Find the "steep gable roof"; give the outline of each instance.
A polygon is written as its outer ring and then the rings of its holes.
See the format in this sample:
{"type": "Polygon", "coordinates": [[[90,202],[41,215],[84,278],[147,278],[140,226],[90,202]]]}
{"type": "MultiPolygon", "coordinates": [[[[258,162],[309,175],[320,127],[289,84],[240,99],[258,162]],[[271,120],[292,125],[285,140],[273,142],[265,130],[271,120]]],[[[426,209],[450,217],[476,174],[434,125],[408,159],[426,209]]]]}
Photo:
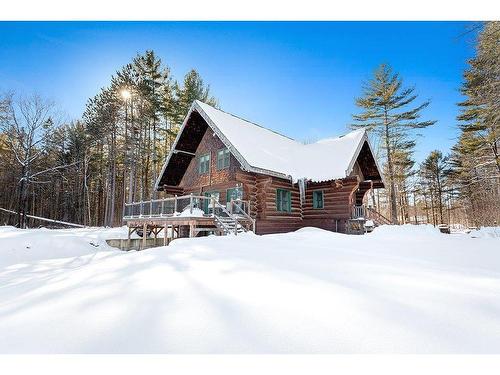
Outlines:
{"type": "Polygon", "coordinates": [[[164,167],[156,183],[156,188],[161,187],[161,181],[173,154],[183,151],[175,149],[189,119],[194,112],[198,113],[236,158],[244,170],[271,175],[296,181],[302,178],[314,181],[323,181],[347,177],[352,171],[355,162],[365,142],[371,150],[366,132],[362,130],[354,131],[340,137],[324,139],[312,144],[303,144],[283,135],[218,109],[199,101],[194,101],[175,141],[171,151],[167,157],[164,167]]]}

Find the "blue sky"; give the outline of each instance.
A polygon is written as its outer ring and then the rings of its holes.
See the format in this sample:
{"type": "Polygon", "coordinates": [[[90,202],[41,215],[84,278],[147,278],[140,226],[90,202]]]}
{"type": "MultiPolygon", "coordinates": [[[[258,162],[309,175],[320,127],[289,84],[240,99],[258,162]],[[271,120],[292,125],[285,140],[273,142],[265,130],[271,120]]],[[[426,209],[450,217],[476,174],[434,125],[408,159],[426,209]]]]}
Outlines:
{"type": "Polygon", "coordinates": [[[424,118],[438,120],[437,124],[423,131],[423,137],[419,137],[416,157],[419,162],[430,150],[437,149],[447,152],[455,140],[458,132],[456,127],[457,103],[462,99],[459,90],[466,61],[474,55],[473,34],[467,32],[473,24],[465,22],[0,22],[0,91],[13,90],[23,93],[37,92],[54,100],[70,118],[80,118],[87,99],[109,83],[110,76],[139,53],[152,48],[171,69],[178,80],[191,68],[197,69],[211,88],[223,109],[300,140],[312,140],[344,133],[356,108],[354,98],[360,94],[362,83],[380,63],[387,62],[402,75],[407,85],[415,85],[420,100],[431,99],[432,103],[424,114],[424,118]]]}

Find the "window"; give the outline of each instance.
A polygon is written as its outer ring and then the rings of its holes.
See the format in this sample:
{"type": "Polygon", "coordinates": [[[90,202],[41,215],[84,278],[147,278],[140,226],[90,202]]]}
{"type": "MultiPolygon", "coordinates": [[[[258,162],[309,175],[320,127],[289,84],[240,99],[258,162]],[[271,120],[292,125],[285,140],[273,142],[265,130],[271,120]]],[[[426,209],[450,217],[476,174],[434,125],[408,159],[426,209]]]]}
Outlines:
{"type": "Polygon", "coordinates": [[[232,200],[239,200],[243,199],[243,189],[240,187],[235,187],[237,188],[233,188],[227,189],[226,200],[228,202],[230,202],[232,200]]]}
{"type": "Polygon", "coordinates": [[[323,209],[324,207],[323,195],[323,191],[321,190],[317,190],[319,191],[313,191],[313,208],[316,209],[323,209]]]}
{"type": "Polygon", "coordinates": [[[277,211],[287,212],[291,212],[291,194],[289,190],[280,189],[276,189],[276,207],[277,211]]]}
{"type": "Polygon", "coordinates": [[[219,150],[217,153],[217,169],[220,170],[228,168],[230,164],[230,154],[228,149],[222,149],[224,150],[219,150]]]}
{"type": "Polygon", "coordinates": [[[202,174],[207,173],[209,172],[210,162],[210,154],[204,154],[206,155],[202,155],[199,159],[199,173],[202,174]]]}

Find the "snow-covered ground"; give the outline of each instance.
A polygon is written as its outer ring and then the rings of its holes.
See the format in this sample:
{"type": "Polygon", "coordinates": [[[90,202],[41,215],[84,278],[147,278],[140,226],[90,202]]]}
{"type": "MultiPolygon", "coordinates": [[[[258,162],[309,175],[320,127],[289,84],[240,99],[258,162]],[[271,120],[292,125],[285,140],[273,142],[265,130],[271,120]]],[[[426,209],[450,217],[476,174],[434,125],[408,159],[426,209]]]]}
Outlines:
{"type": "Polygon", "coordinates": [[[11,227],[0,227],[0,352],[7,353],[269,353],[500,353],[500,239],[489,236],[474,238],[467,234],[446,235],[429,226],[378,227],[373,233],[363,236],[349,236],[308,228],[292,233],[266,236],[246,235],[175,240],[170,246],[138,252],[121,252],[106,246],[104,239],[126,237],[126,229],[17,230],[11,227]]]}

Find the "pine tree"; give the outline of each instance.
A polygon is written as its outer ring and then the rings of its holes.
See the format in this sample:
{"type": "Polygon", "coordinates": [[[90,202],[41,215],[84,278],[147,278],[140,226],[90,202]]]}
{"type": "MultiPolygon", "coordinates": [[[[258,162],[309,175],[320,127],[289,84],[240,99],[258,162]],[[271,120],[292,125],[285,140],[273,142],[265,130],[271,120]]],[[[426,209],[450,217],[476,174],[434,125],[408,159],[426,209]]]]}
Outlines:
{"type": "MultiPolygon", "coordinates": [[[[143,55],[139,55],[134,59],[133,64],[139,78],[138,91],[141,98],[145,104],[144,118],[147,122],[148,133],[152,135],[149,138],[151,144],[148,144],[148,157],[151,153],[152,167],[151,189],[155,198],[156,195],[154,188],[154,184],[157,178],[159,171],[158,163],[159,159],[158,138],[159,129],[160,129],[159,123],[164,103],[163,98],[170,95],[171,87],[171,82],[169,68],[162,65],[162,61],[155,55],[154,51],[149,50],[143,55]]],[[[146,160],[145,166],[144,177],[149,176],[149,162],[146,160]]]]}
{"type": "Polygon", "coordinates": [[[396,182],[396,177],[394,161],[394,152],[404,149],[404,145],[413,140],[408,140],[411,130],[424,128],[433,124],[437,121],[420,121],[421,111],[428,106],[430,102],[426,101],[415,107],[409,108],[417,97],[414,93],[414,88],[403,88],[403,82],[397,73],[393,73],[392,69],[387,64],[382,64],[375,72],[373,78],[363,85],[363,96],[356,99],[356,104],[364,111],[352,117],[355,121],[352,128],[365,128],[370,132],[374,132],[381,140],[381,146],[385,154],[386,162],[386,179],[389,184],[389,195],[391,218],[393,223],[398,224],[396,182]]]}
{"type": "Polygon", "coordinates": [[[185,75],[182,85],[176,84],[175,89],[176,100],[175,101],[175,121],[177,125],[181,124],[182,120],[186,115],[193,101],[198,100],[213,106],[217,106],[217,101],[210,93],[210,85],[205,85],[200,75],[196,70],[193,69],[185,75]]]}
{"type": "Polygon", "coordinates": [[[495,169],[495,173],[500,179],[500,128],[499,124],[500,114],[500,36],[500,22],[487,22],[479,35],[476,56],[468,62],[470,66],[465,72],[462,93],[468,98],[460,104],[463,112],[457,117],[462,123],[460,127],[463,132],[473,133],[477,141],[467,145],[470,152],[483,151],[484,155],[483,163],[490,165],[495,169]]]}
{"type": "Polygon", "coordinates": [[[405,149],[399,148],[393,152],[392,157],[394,168],[394,176],[396,189],[398,193],[398,199],[401,217],[403,222],[406,223],[410,221],[409,214],[409,206],[410,208],[409,199],[409,180],[415,173],[413,167],[415,163],[412,158],[412,154],[413,142],[409,142],[412,146],[405,149]]]}
{"type": "Polygon", "coordinates": [[[444,223],[443,208],[443,204],[444,194],[446,193],[448,178],[450,174],[450,169],[447,156],[443,156],[441,152],[434,149],[424,161],[421,166],[421,176],[431,195],[434,199],[432,203],[436,202],[439,215],[440,223],[444,223]]]}
{"type": "Polygon", "coordinates": [[[459,116],[461,135],[452,150],[451,162],[453,167],[452,178],[458,190],[458,197],[464,206],[468,217],[476,226],[483,225],[493,225],[500,220],[500,128],[498,123],[500,115],[500,47],[498,42],[500,38],[500,22],[486,22],[479,33],[476,48],[476,56],[469,61],[469,67],[464,73],[464,81],[461,91],[467,98],[459,104],[461,111],[459,116]]]}

